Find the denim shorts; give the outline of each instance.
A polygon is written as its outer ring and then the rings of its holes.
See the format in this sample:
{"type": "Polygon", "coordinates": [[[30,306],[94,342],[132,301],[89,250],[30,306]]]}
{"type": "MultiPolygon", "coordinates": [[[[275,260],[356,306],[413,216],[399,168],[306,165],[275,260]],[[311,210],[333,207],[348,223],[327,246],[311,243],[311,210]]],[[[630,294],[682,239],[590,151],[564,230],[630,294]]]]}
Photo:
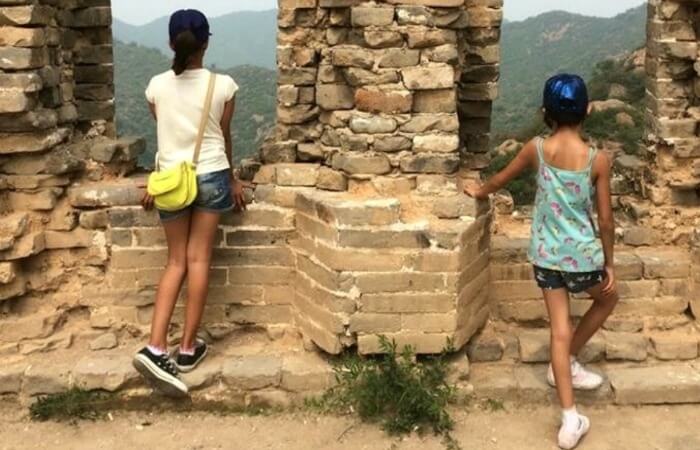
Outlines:
{"type": "Polygon", "coordinates": [[[217,213],[224,213],[233,210],[234,206],[231,189],[230,180],[230,169],[197,176],[198,193],[194,202],[189,206],[181,210],[175,211],[168,211],[158,210],[161,222],[168,222],[179,218],[190,213],[194,210],[217,213]]]}
{"type": "Polygon", "coordinates": [[[600,271],[577,273],[552,270],[534,266],[535,278],[539,287],[544,290],[565,289],[574,294],[583,292],[602,283],[606,277],[605,271],[600,271]]]}

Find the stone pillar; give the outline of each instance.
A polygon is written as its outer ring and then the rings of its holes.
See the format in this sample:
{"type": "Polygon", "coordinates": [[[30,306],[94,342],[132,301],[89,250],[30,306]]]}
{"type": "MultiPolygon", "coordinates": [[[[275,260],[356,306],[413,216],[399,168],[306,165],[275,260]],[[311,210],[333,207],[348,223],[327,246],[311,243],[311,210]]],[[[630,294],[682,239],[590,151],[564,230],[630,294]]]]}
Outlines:
{"type": "MultiPolygon", "coordinates": [[[[0,3],[0,306],[26,313],[36,312],[32,308],[20,307],[20,302],[3,302],[26,295],[28,299],[38,292],[42,299],[64,288],[77,291],[99,279],[100,268],[107,263],[106,213],[94,209],[100,205],[93,204],[81,211],[74,201],[77,184],[128,175],[135,167],[134,160],[143,148],[143,141],[132,138],[114,140],[114,88],[112,82],[111,17],[109,0],[5,0],[0,3]]],[[[63,306],[79,301],[81,295],[64,296],[63,306]]],[[[39,309],[57,308],[47,301],[39,309]]],[[[1,324],[0,328],[13,328],[12,324],[1,324]]]]}
{"type": "Polygon", "coordinates": [[[698,134],[700,82],[700,65],[698,61],[697,29],[700,22],[700,1],[652,0],[649,5],[648,39],[647,46],[648,102],[647,121],[649,152],[657,164],[653,175],[654,181],[648,193],[652,201],[658,206],[669,204],[681,206],[700,206],[698,191],[700,184],[700,138],[698,134]]]}
{"type": "Polygon", "coordinates": [[[278,121],[275,137],[267,142],[260,153],[263,165],[257,175],[257,198],[295,209],[297,238],[292,245],[296,258],[295,321],[304,334],[327,352],[338,353],[345,347],[357,345],[361,353],[377,353],[380,334],[397,340],[398,344],[411,344],[420,353],[439,353],[449,340],[460,348],[484,322],[488,314],[488,250],[490,217],[488,205],[469,200],[462,193],[457,171],[480,169],[486,165],[492,101],[496,94],[502,0],[280,0],[278,40],[278,121]]]}

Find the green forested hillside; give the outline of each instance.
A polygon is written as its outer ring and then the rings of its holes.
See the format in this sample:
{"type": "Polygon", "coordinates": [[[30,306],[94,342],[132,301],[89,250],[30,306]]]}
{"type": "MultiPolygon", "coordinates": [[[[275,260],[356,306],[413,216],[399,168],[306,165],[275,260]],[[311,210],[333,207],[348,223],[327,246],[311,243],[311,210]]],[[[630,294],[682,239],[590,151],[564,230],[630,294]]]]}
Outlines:
{"type": "Polygon", "coordinates": [[[540,106],[542,86],[547,77],[562,72],[575,72],[589,79],[597,63],[606,59],[630,52],[642,46],[645,40],[646,18],[646,6],[641,6],[612,18],[594,18],[558,11],[547,13],[519,22],[506,22],[503,27],[500,95],[494,106],[494,134],[501,134],[507,131],[520,129],[527,125],[540,106]]]}
{"type": "MultiPolygon", "coordinates": [[[[158,50],[115,41],[115,75],[117,123],[118,131],[121,135],[134,135],[147,137],[148,151],[141,162],[146,167],[151,166],[156,147],[155,124],[150,115],[144,95],[145,89],[151,77],[170,68],[170,60],[158,50]]],[[[265,131],[274,123],[275,109],[275,92],[276,74],[272,70],[250,66],[240,66],[225,70],[217,69],[218,72],[231,75],[241,87],[237,97],[237,108],[234,120],[234,152],[237,160],[255,153],[265,131]]]]}
{"type": "MultiPolygon", "coordinates": [[[[245,65],[252,65],[269,68],[275,68],[277,12],[273,10],[256,12],[250,11],[234,13],[210,19],[210,23],[213,36],[209,50],[209,63],[220,68],[224,68],[245,65]]],[[[168,36],[168,18],[164,17],[153,22],[140,26],[134,26],[115,19],[113,25],[113,33],[116,39],[126,43],[136,43],[148,47],[157,48],[164,52],[169,52],[168,36]]]]}

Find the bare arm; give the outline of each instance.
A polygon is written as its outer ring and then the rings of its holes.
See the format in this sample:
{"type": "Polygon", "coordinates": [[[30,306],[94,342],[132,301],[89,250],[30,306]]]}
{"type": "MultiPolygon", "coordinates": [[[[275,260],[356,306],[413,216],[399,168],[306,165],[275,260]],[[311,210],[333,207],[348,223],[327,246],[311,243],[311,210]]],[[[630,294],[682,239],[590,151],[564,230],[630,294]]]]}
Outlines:
{"type": "Polygon", "coordinates": [[[596,199],[598,218],[598,222],[605,260],[605,268],[609,276],[603,292],[610,292],[614,287],[614,278],[613,274],[614,262],[614,253],[615,225],[612,205],[610,181],[611,177],[611,162],[606,154],[599,152],[595,159],[593,168],[596,175],[595,186],[596,184],[596,199]]]}
{"type": "Polygon", "coordinates": [[[155,104],[148,102],[149,109],[154,119],[157,121],[156,107],[155,104]]]}
{"type": "Polygon", "coordinates": [[[225,149],[227,157],[233,169],[233,146],[231,134],[231,125],[232,121],[235,111],[235,97],[229,101],[225,103],[224,112],[220,124],[222,129],[225,141],[225,149]]]}
{"type": "Polygon", "coordinates": [[[598,223],[604,250],[606,266],[614,266],[614,231],[615,227],[612,206],[610,182],[611,174],[611,166],[609,158],[604,153],[599,153],[594,162],[594,170],[597,176],[595,181],[596,189],[596,199],[598,218],[598,223]]]}
{"type": "MultiPolygon", "coordinates": [[[[224,137],[225,143],[225,150],[227,158],[229,161],[232,169],[234,168],[233,151],[233,146],[231,134],[231,125],[235,110],[235,97],[226,102],[223,115],[220,123],[224,137]]],[[[230,174],[230,178],[233,198],[235,205],[238,210],[245,210],[246,208],[245,198],[243,189],[245,185],[238,180],[237,180],[232,170],[230,174]]]]}
{"type": "Polygon", "coordinates": [[[479,199],[485,199],[491,194],[500,190],[508,184],[512,180],[518,176],[526,169],[536,166],[537,156],[536,144],[533,140],[526,144],[507,167],[489,179],[487,182],[480,186],[472,184],[465,187],[465,193],[470,196],[479,199]]]}

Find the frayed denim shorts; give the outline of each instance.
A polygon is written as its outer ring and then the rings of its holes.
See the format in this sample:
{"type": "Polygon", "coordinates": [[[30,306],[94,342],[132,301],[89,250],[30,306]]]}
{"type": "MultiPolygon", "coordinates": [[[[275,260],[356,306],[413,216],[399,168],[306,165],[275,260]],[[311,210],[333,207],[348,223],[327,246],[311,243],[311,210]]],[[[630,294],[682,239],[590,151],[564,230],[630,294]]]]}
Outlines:
{"type": "Polygon", "coordinates": [[[579,273],[567,272],[552,270],[534,266],[535,279],[539,287],[544,290],[565,289],[574,294],[581,293],[596,286],[601,283],[606,279],[606,273],[603,271],[599,271],[579,273]]]}
{"type": "Polygon", "coordinates": [[[225,213],[234,209],[234,205],[232,196],[229,169],[216,172],[210,173],[197,176],[198,192],[195,201],[189,206],[181,210],[175,211],[168,211],[158,210],[161,222],[167,222],[175,220],[190,213],[194,210],[216,213],[225,213]]]}

